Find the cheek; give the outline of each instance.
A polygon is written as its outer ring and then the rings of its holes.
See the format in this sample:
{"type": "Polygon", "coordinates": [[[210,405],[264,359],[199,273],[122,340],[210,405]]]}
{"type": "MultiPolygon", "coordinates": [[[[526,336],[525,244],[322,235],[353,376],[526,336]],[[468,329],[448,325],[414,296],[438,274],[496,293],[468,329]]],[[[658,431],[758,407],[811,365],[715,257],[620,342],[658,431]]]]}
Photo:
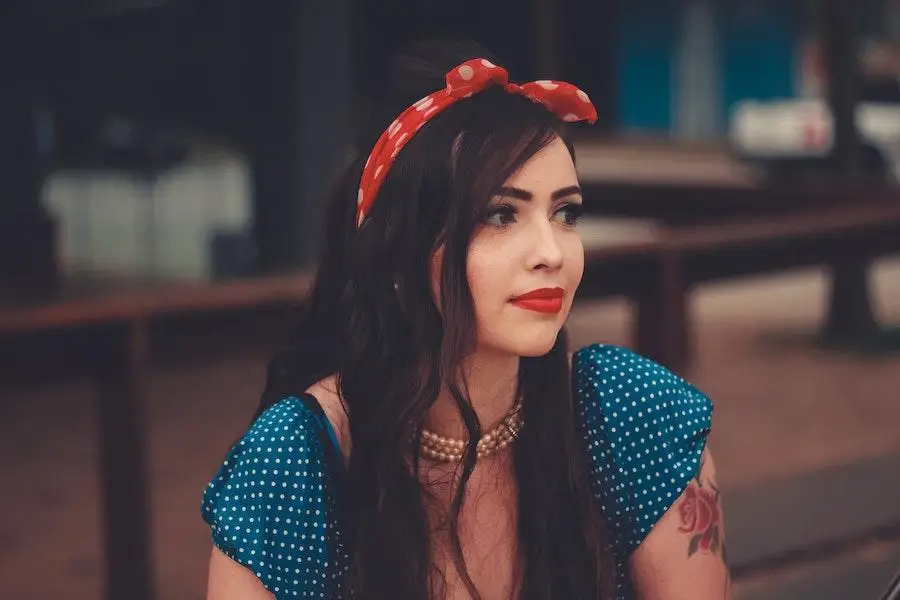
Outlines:
{"type": "Polygon", "coordinates": [[[477,314],[486,305],[496,303],[499,299],[504,299],[511,293],[508,284],[508,272],[510,261],[502,258],[505,254],[494,249],[490,251],[481,249],[474,244],[469,253],[467,261],[467,276],[475,308],[477,314]]]}

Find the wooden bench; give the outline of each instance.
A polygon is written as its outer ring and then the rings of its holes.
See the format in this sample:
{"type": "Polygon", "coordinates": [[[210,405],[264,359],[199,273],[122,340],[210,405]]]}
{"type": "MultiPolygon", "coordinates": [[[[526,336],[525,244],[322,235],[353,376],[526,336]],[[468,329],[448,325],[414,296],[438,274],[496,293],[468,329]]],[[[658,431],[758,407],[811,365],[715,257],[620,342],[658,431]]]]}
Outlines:
{"type": "MultiPolygon", "coordinates": [[[[106,598],[148,600],[154,596],[148,497],[146,425],[142,415],[143,387],[148,364],[148,328],[153,321],[181,315],[239,312],[264,308],[282,310],[295,304],[310,291],[312,273],[295,273],[222,282],[186,284],[107,281],[71,281],[60,296],[40,302],[0,302],[0,381],[13,384],[73,378],[90,378],[95,384],[98,409],[106,598]]],[[[654,247],[603,241],[603,251],[589,259],[616,273],[625,272],[635,260],[642,264],[653,255],[654,247]]]]}
{"type": "Polygon", "coordinates": [[[72,283],[62,296],[45,302],[0,304],[0,378],[7,382],[20,383],[72,377],[91,378],[96,387],[102,506],[106,598],[148,600],[154,596],[148,497],[146,425],[142,415],[143,382],[147,367],[147,327],[151,320],[168,316],[233,311],[264,307],[279,308],[291,306],[310,291],[310,273],[208,284],[148,284],[72,283]]]}
{"type": "MultiPolygon", "coordinates": [[[[0,377],[9,382],[70,376],[92,377],[97,386],[107,598],[152,599],[154,578],[151,560],[146,467],[146,432],[141,409],[142,385],[147,367],[147,328],[151,321],[171,316],[290,307],[310,291],[311,273],[300,273],[215,283],[193,284],[71,285],[62,296],[45,302],[0,304],[0,377]]],[[[691,287],[710,280],[820,263],[845,255],[874,256],[900,251],[900,203],[880,203],[853,206],[841,205],[784,215],[779,220],[746,218],[721,221],[713,225],[664,226],[642,223],[617,240],[605,228],[588,218],[583,233],[586,244],[586,271],[579,297],[594,298],[623,295],[631,299],[638,310],[634,329],[636,350],[679,372],[688,367],[690,322],[687,296],[691,287]]]]}
{"type": "Polygon", "coordinates": [[[590,231],[586,232],[586,269],[580,295],[586,297],[625,295],[635,304],[637,314],[634,324],[634,343],[638,351],[676,371],[685,372],[690,358],[690,322],[688,295],[691,288],[704,282],[799,267],[826,264],[833,260],[851,258],[871,258],[900,252],[900,201],[880,201],[829,204],[823,207],[809,207],[786,212],[775,218],[769,216],[722,219],[708,224],[647,226],[633,243],[607,246],[590,231]]]}

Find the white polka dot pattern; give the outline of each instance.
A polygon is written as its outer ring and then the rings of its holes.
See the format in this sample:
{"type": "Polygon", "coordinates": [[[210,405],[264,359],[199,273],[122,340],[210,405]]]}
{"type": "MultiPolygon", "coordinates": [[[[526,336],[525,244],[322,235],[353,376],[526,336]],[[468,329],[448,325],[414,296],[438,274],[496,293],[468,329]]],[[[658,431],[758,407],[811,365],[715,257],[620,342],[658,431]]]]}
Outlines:
{"type": "MultiPolygon", "coordinates": [[[[285,398],[261,415],[228,455],[219,473],[205,490],[201,513],[212,529],[214,542],[224,553],[254,572],[276,599],[340,597],[349,564],[338,508],[343,487],[341,465],[334,433],[314,397],[285,398]]],[[[710,428],[712,404],[701,392],[660,365],[618,346],[595,345],[579,350],[573,357],[574,382],[579,421],[592,467],[591,479],[594,493],[611,532],[616,561],[616,600],[627,600],[635,597],[628,576],[627,559],[695,476],[710,428]]]]}
{"type": "Polygon", "coordinates": [[[327,446],[332,443],[331,433],[317,403],[314,408],[302,399],[291,397],[281,401],[262,414],[228,454],[218,474],[205,490],[202,506],[202,515],[211,528],[214,543],[229,557],[252,571],[277,600],[301,598],[337,598],[341,592],[349,560],[345,549],[334,496],[336,487],[334,463],[339,461],[336,455],[330,457],[327,446]]]}
{"type": "Polygon", "coordinates": [[[712,404],[705,395],[681,378],[663,367],[624,348],[605,345],[594,345],[578,351],[573,358],[575,394],[587,449],[593,465],[592,480],[595,495],[610,529],[616,557],[617,598],[631,598],[633,594],[627,574],[627,558],[681,494],[696,474],[711,426],[712,404]]]}
{"type": "Polygon", "coordinates": [[[492,86],[500,86],[508,92],[522,95],[544,106],[566,122],[588,121],[593,124],[597,119],[597,112],[586,93],[568,82],[542,80],[519,85],[509,82],[507,70],[484,59],[472,59],[447,72],[445,88],[421,98],[397,117],[380,136],[368,157],[361,177],[357,203],[356,224],[360,226],[368,213],[393,161],[415,133],[430,119],[461,99],[467,98],[492,86]]]}

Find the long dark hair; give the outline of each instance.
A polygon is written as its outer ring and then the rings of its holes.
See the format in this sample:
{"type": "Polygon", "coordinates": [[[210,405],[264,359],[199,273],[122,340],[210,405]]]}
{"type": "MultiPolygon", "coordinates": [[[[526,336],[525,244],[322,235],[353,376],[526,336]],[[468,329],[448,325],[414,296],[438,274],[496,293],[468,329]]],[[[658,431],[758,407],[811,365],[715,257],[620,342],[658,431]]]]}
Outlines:
{"type": "MultiPolygon", "coordinates": [[[[368,151],[388,124],[413,102],[444,86],[446,71],[473,57],[494,58],[472,42],[419,43],[397,58],[383,95],[359,140],[359,155],[342,178],[328,211],[326,241],[314,287],[291,345],[273,359],[260,410],[330,375],[336,375],[341,396],[348,408],[352,449],[346,469],[352,563],[348,584],[355,598],[429,599],[435,582],[424,499],[428,493],[417,476],[417,440],[424,417],[442,389],[450,390],[471,440],[448,515],[455,563],[472,596],[479,597],[464,565],[457,525],[467,482],[473,470],[481,425],[458,378],[460,362],[475,346],[475,316],[466,274],[466,256],[472,234],[481,222],[492,193],[541,148],[564,135],[563,124],[547,110],[522,97],[491,89],[456,104],[424,126],[397,157],[361,230],[355,224],[357,188],[368,151]],[[431,258],[439,247],[443,252],[438,311],[430,281],[431,258]]],[[[518,391],[526,425],[514,447],[514,467],[518,485],[518,543],[524,562],[523,598],[535,599],[608,598],[612,579],[608,537],[590,488],[586,453],[578,431],[571,393],[566,337],[563,331],[548,355],[520,360],[518,391]]]]}

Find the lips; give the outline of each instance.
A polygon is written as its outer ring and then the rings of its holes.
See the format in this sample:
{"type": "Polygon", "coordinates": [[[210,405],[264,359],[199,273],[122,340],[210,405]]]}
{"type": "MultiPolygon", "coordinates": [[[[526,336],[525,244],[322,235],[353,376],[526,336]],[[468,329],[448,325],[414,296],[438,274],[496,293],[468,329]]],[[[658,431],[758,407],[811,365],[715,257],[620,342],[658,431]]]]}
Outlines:
{"type": "Polygon", "coordinates": [[[563,299],[565,292],[562,288],[539,288],[515,297],[511,301],[512,304],[523,309],[546,314],[552,314],[559,313],[562,309],[563,299]]]}

